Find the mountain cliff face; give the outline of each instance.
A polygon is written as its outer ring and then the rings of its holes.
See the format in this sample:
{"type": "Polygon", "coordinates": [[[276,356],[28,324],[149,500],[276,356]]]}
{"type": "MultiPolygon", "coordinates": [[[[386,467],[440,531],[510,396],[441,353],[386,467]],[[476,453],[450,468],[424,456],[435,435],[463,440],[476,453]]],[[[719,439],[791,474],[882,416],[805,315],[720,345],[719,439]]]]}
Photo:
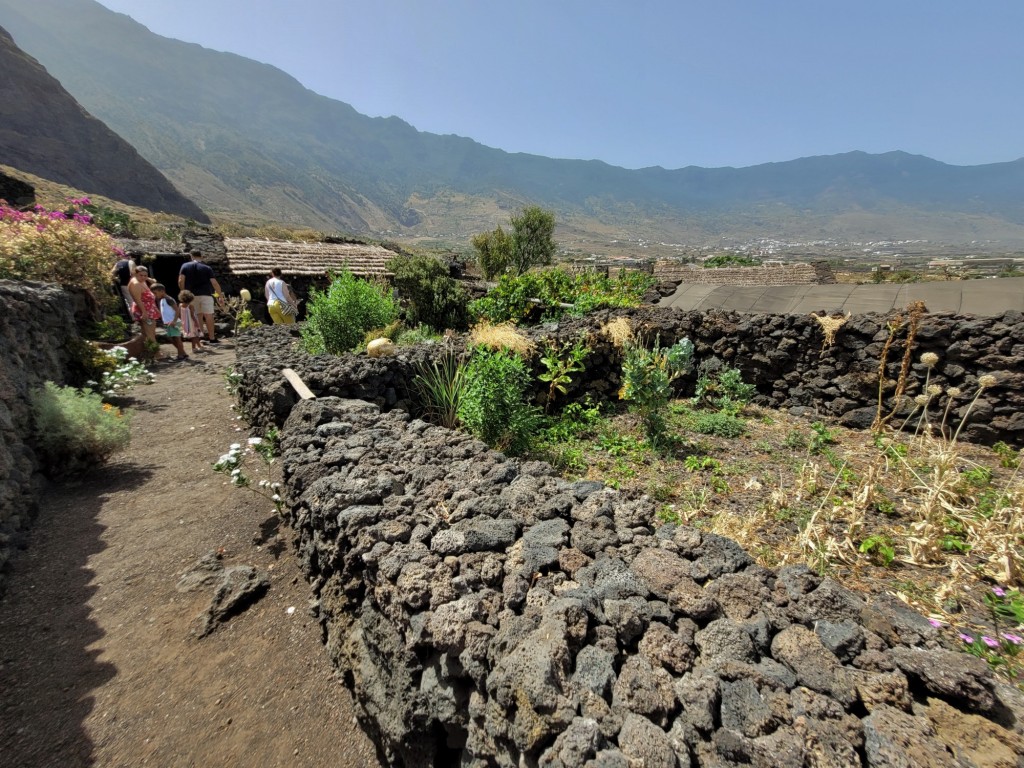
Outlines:
{"type": "Polygon", "coordinates": [[[17,47],[9,33],[0,26],[0,159],[5,164],[48,179],[105,196],[128,204],[171,213],[201,221],[209,220],[200,208],[184,196],[154,167],[140,156],[137,150],[84,109],[38,62],[17,47]]]}
{"type": "Polygon", "coordinates": [[[557,211],[561,241],[585,248],[598,241],[633,238],[696,243],[755,237],[846,240],[923,238],[957,243],[986,238],[1024,243],[1024,161],[961,168],[901,152],[873,155],[857,152],[742,168],[622,169],[597,161],[558,160],[491,149],[466,138],[422,133],[398,118],[368,118],[344,103],[320,96],[272,66],[155,35],[139,24],[90,0],[0,0],[0,19],[23,48],[39,58],[92,113],[98,115],[209,212],[386,236],[403,235],[465,241],[473,234],[506,221],[510,211],[530,201],[557,211]]]}

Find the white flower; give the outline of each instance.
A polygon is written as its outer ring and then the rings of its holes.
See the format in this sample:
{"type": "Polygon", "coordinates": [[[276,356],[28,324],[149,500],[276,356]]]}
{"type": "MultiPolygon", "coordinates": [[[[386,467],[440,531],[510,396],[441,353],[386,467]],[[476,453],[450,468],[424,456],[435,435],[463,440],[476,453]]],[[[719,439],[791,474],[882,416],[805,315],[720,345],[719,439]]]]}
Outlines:
{"type": "Polygon", "coordinates": [[[238,443],[233,443],[228,447],[233,451],[237,451],[241,450],[241,445],[238,443]]]}
{"type": "Polygon", "coordinates": [[[276,503],[281,501],[281,497],[277,494],[273,494],[272,500],[276,503]]]}
{"type": "Polygon", "coordinates": [[[922,394],[914,397],[914,402],[919,406],[926,406],[930,399],[928,395],[922,394]]]}
{"type": "Polygon", "coordinates": [[[276,490],[280,489],[281,485],[279,482],[275,482],[271,484],[271,489],[276,490]]]}
{"type": "Polygon", "coordinates": [[[232,476],[236,476],[240,475],[241,471],[239,468],[236,468],[231,471],[232,476]]]}
{"type": "Polygon", "coordinates": [[[930,368],[934,367],[938,363],[939,359],[937,354],[933,352],[926,352],[920,356],[920,362],[927,367],[930,368]]]}
{"type": "Polygon", "coordinates": [[[951,398],[956,398],[962,396],[962,390],[957,387],[950,387],[947,391],[948,396],[951,398]]]}
{"type": "Polygon", "coordinates": [[[258,445],[262,443],[262,438],[258,437],[250,437],[247,441],[249,445],[258,445]]]}
{"type": "Polygon", "coordinates": [[[984,374],[978,378],[978,386],[983,389],[994,386],[999,382],[994,374],[984,374]]]}
{"type": "Polygon", "coordinates": [[[933,384],[934,385],[929,385],[926,391],[929,396],[937,396],[941,394],[942,390],[941,386],[933,384]]]}

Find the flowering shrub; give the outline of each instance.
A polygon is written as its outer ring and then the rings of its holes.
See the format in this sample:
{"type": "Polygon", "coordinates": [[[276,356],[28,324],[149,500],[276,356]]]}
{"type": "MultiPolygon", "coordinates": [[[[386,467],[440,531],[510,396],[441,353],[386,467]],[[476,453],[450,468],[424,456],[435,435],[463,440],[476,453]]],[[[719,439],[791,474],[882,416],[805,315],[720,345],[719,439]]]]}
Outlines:
{"type": "Polygon", "coordinates": [[[51,474],[72,474],[103,462],[116,451],[127,447],[130,440],[129,417],[119,409],[104,402],[99,394],[46,382],[44,387],[34,390],[30,395],[35,427],[35,443],[51,474]]]}
{"type": "MultiPolygon", "coordinates": [[[[1020,635],[1024,630],[1017,629],[1024,621],[1024,599],[1018,590],[996,586],[984,595],[984,602],[989,611],[993,626],[990,634],[981,634],[972,630],[956,632],[966,652],[985,660],[993,670],[1014,682],[1020,682],[1024,671],[1021,654],[1024,649],[1024,638],[1020,635]]],[[[937,628],[943,628],[945,623],[931,618],[930,623],[937,628]]]]}
{"type": "Polygon", "coordinates": [[[265,438],[249,437],[245,448],[239,443],[231,444],[227,453],[221,455],[213,465],[214,471],[228,476],[234,486],[246,489],[255,494],[272,502],[279,514],[283,507],[283,500],[280,494],[280,483],[262,479],[254,485],[253,480],[249,473],[256,471],[249,465],[250,461],[258,457],[267,469],[274,463],[274,457],[276,437],[276,429],[265,438]]]}
{"type": "Polygon", "coordinates": [[[86,288],[98,296],[106,294],[109,281],[109,271],[114,258],[124,256],[110,236],[92,224],[90,214],[80,211],[81,204],[88,199],[73,201],[70,215],[64,211],[48,211],[40,205],[31,211],[18,211],[0,200],[0,278],[54,282],[86,288]]]}
{"type": "Polygon", "coordinates": [[[151,384],[155,377],[142,363],[134,358],[129,357],[126,349],[122,347],[114,347],[108,350],[99,350],[99,354],[107,358],[108,364],[114,365],[112,369],[104,371],[100,381],[90,380],[86,382],[87,386],[99,392],[105,397],[111,397],[125,394],[138,384],[151,384]]]}

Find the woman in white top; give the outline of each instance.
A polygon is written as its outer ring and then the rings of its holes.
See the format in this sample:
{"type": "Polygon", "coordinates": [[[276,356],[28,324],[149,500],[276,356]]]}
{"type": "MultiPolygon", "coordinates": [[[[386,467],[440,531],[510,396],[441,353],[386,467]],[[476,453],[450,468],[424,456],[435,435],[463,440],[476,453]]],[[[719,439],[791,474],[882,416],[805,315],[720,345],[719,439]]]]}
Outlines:
{"type": "Polygon", "coordinates": [[[270,277],[265,284],[265,295],[270,316],[275,324],[294,324],[297,313],[297,303],[287,284],[282,280],[282,269],[274,268],[270,277]]]}

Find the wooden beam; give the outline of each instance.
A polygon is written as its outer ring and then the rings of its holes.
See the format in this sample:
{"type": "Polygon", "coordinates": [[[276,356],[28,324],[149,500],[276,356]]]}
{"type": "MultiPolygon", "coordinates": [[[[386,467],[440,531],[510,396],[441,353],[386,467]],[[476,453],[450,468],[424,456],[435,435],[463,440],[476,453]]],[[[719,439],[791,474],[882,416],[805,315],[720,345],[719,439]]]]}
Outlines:
{"type": "Polygon", "coordinates": [[[309,389],[294,370],[290,368],[286,368],[281,370],[285,378],[292,386],[301,399],[306,400],[316,399],[315,394],[309,389]]]}

